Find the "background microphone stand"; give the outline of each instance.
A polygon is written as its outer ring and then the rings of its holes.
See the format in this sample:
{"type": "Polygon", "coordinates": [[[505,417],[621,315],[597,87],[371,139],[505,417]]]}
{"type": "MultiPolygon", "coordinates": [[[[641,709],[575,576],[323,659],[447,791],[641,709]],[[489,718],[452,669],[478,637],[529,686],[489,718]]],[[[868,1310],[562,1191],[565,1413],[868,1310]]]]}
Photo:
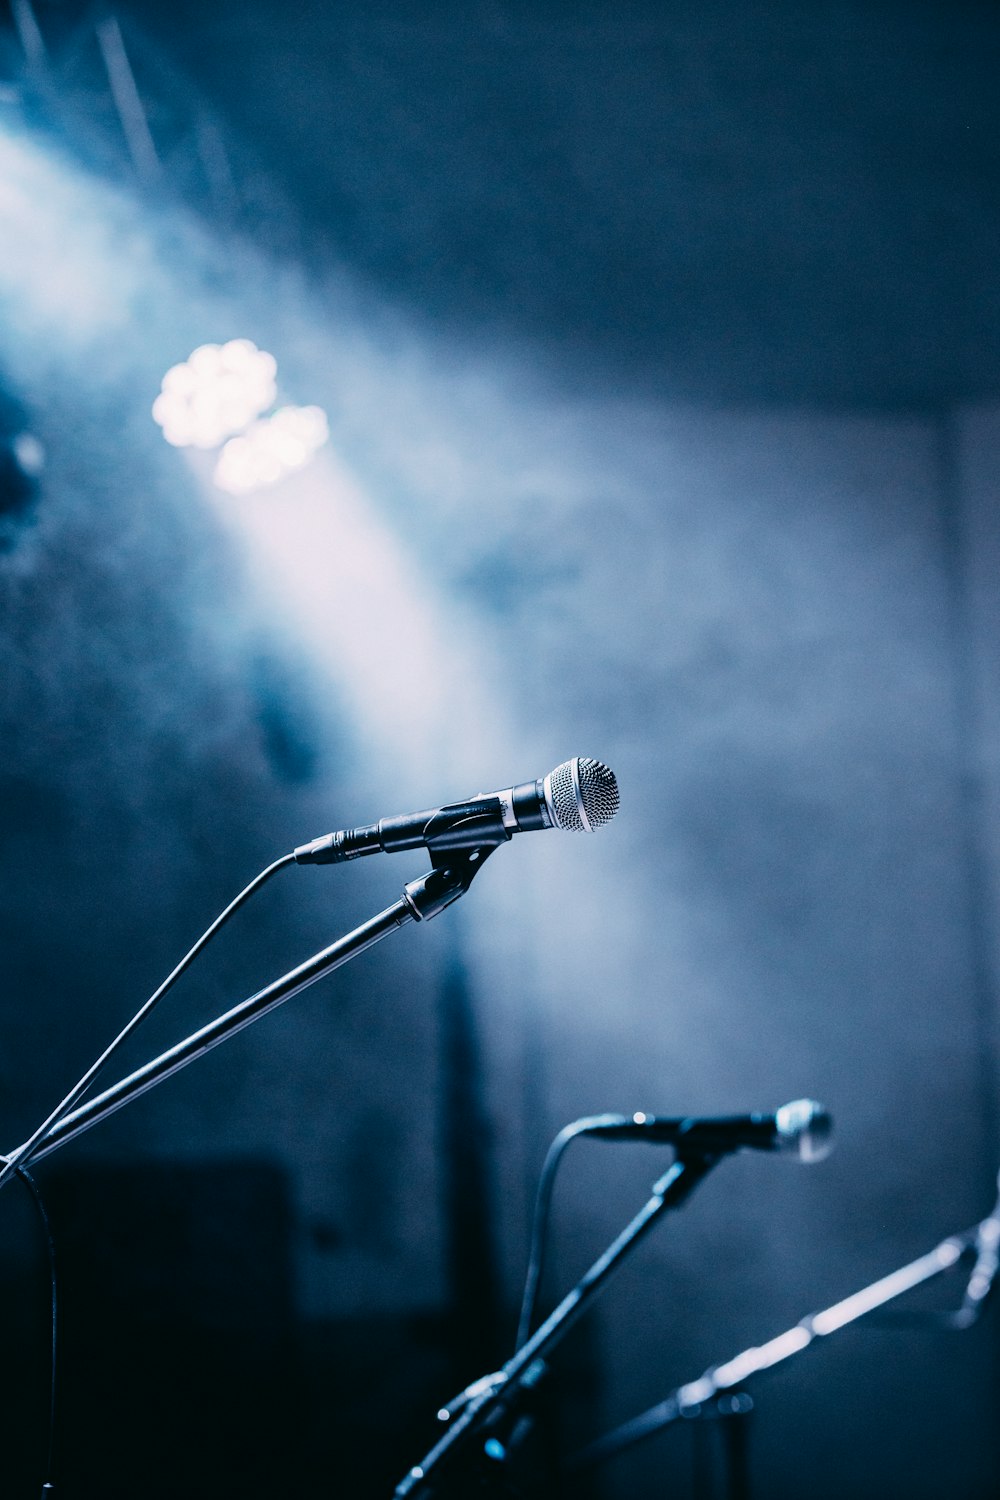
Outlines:
{"type": "MultiPolygon", "coordinates": [[[[693,1153],[679,1155],[671,1167],[654,1185],[649,1200],[536,1331],[501,1370],[467,1387],[465,1402],[446,1433],[418,1464],[412,1467],[393,1493],[397,1499],[425,1500],[437,1492],[439,1483],[459,1458],[476,1457],[471,1441],[501,1419],[520,1395],[533,1387],[545,1372],[545,1358],[581,1315],[621,1261],[666,1211],[680,1206],[721,1157],[693,1153]]],[[[502,1453],[490,1454],[488,1439],[485,1450],[487,1457],[502,1457],[502,1453]]]]}
{"type": "Polygon", "coordinates": [[[974,1260],[961,1307],[955,1312],[882,1315],[881,1322],[889,1326],[904,1324],[959,1330],[967,1328],[980,1316],[1000,1265],[1000,1197],[989,1215],[971,1228],[942,1240],[933,1250],[831,1306],[806,1318],[760,1346],[751,1347],[670,1393],[662,1401],[573,1454],[564,1464],[566,1474],[580,1473],[614,1457],[682,1419],[709,1416],[724,1416],[730,1438],[737,1436],[737,1450],[730,1453],[729,1478],[733,1500],[747,1500],[749,1493],[745,1443],[736,1432],[754,1405],[741,1389],[749,1377],[794,1357],[821,1339],[860,1319],[873,1314],[907,1292],[956,1266],[963,1258],[974,1260]]]}

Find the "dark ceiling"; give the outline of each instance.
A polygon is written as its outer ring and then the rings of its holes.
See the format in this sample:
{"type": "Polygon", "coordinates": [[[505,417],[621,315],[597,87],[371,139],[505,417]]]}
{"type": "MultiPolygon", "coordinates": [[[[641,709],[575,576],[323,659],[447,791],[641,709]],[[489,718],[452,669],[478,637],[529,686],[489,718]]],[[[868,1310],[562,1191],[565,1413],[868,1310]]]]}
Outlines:
{"type": "Polygon", "coordinates": [[[700,4],[537,0],[339,5],[317,0],[280,5],[273,0],[121,0],[123,27],[141,28],[183,69],[299,206],[324,243],[381,299],[478,340],[512,335],[555,357],[571,374],[698,400],[908,409],[986,398],[1000,393],[1000,88],[1000,11],[994,3],[700,0],[700,4]]]}

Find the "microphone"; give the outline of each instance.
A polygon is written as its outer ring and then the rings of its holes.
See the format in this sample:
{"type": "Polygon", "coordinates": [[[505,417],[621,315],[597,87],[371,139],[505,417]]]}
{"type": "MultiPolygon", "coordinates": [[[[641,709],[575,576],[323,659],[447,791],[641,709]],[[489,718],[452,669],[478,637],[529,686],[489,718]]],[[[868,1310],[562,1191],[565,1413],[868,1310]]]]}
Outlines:
{"type": "Polygon", "coordinates": [[[799,1099],[781,1106],[775,1113],[709,1118],[663,1118],[639,1112],[630,1117],[610,1115],[594,1117],[581,1133],[616,1139],[633,1139],[674,1145],[680,1154],[719,1155],[745,1148],[791,1154],[806,1164],[821,1160],[832,1150],[833,1119],[824,1106],[810,1099],[799,1099]]]}
{"type": "Polygon", "coordinates": [[[611,820],[619,810],[619,791],[613,770],[591,757],[577,757],[562,764],[542,778],[489,794],[481,794],[465,802],[383,819],[372,825],[334,832],[294,849],[294,859],[300,863],[339,863],[365,855],[420,848],[459,850],[501,844],[517,832],[556,829],[591,832],[611,820]]]}

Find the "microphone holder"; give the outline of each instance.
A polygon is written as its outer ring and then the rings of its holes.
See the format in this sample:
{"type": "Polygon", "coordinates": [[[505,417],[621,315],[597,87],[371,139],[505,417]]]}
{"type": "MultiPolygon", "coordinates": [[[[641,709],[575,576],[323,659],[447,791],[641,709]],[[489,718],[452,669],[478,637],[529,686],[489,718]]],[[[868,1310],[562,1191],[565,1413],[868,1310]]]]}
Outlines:
{"type": "Polygon", "coordinates": [[[649,1200],[530,1338],[499,1371],[467,1387],[465,1402],[446,1433],[418,1464],[411,1468],[394,1492],[395,1500],[426,1500],[435,1493],[441,1472],[469,1449],[472,1438],[497,1421],[523,1392],[530,1390],[544,1376],[546,1356],[578,1320],[619,1263],[666,1211],[680,1206],[720,1158],[695,1153],[679,1155],[667,1172],[654,1185],[649,1200]]]}
{"type": "Polygon", "coordinates": [[[401,899],[240,1004],[192,1034],[83,1105],[56,1121],[18,1165],[24,1166],[55,1151],[216,1046],[410,922],[430,920],[464,894],[490,854],[511,836],[503,826],[499,799],[485,799],[475,813],[478,838],[476,847],[453,847],[454,830],[445,822],[439,830],[442,848],[428,840],[433,868],[426,875],[405,885],[401,899]]]}

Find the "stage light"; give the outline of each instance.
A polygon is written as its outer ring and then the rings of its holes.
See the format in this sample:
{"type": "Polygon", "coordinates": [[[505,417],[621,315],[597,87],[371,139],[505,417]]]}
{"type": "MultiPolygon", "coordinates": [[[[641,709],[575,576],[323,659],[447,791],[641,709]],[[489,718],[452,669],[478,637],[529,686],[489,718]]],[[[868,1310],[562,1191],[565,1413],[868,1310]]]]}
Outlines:
{"type": "Polygon", "coordinates": [[[278,410],[271,417],[254,422],[242,436],[232,438],[224,446],[214,473],[215,485],[231,494],[245,494],[274,483],[288,474],[303,467],[326,441],[329,434],[328,422],[324,412],[317,406],[301,407],[288,406],[278,410]]]}
{"type": "Polygon", "coordinates": [[[31,432],[23,431],[16,435],[11,444],[12,453],[22,473],[29,479],[37,480],[42,474],[45,464],[45,451],[40,441],[31,432]]]}
{"type": "Polygon", "coordinates": [[[0,386],[0,551],[8,551],[19,531],[20,525],[34,509],[45,464],[45,451],[38,437],[31,431],[29,414],[18,398],[3,382],[0,386]]]}
{"type": "MultiPolygon", "coordinates": [[[[214,235],[175,209],[153,211],[23,132],[13,136],[0,121],[0,219],[17,231],[0,234],[0,360],[9,361],[11,378],[33,390],[54,389],[79,416],[79,434],[104,428],[109,404],[140,419],[125,435],[134,460],[159,440],[149,410],[160,386],[156,417],[188,461],[181,471],[212,507],[229,543],[243,552],[262,616],[301,645],[323,685],[322,697],[350,720],[369,767],[383,763],[399,796],[418,805],[441,776],[478,776],[477,765],[509,764],[510,737],[492,680],[496,669],[489,638],[476,632],[474,614],[441,593],[436,579],[382,511],[381,499],[332,449],[326,416],[317,405],[275,412],[277,363],[248,337],[206,344],[204,328],[228,327],[240,307],[253,330],[279,326],[296,352],[295,383],[312,382],[357,396],[372,412],[372,452],[398,437],[383,421],[385,401],[410,389],[412,375],[394,359],[385,370],[356,327],[326,324],[327,314],[251,246],[214,235]],[[230,423],[209,420],[219,378],[232,390],[248,372],[251,391],[230,423]],[[194,353],[165,376],[179,342],[194,353]],[[463,704],[463,733],[452,733],[454,704],[463,704]],[[67,225],[72,229],[74,254],[66,257],[67,225]],[[247,441],[222,453],[223,444],[237,436],[247,441]],[[265,485],[281,479],[280,499],[265,485]],[[189,442],[196,431],[208,452],[189,442]]],[[[0,551],[21,536],[25,516],[19,511],[0,523],[0,551]]],[[[0,450],[28,423],[0,424],[0,450]]]]}
{"type": "Polygon", "coordinates": [[[205,344],[195,349],[187,361],[173,366],[163,378],[161,390],[151,411],[166,440],[174,446],[210,449],[241,432],[272,404],[276,396],[276,363],[273,357],[246,339],[234,339],[223,345],[205,344]]]}
{"type": "Polygon", "coordinates": [[[0,553],[7,553],[15,546],[24,528],[33,518],[45,461],[44,449],[38,439],[30,432],[22,431],[15,434],[0,436],[0,553]]]}

